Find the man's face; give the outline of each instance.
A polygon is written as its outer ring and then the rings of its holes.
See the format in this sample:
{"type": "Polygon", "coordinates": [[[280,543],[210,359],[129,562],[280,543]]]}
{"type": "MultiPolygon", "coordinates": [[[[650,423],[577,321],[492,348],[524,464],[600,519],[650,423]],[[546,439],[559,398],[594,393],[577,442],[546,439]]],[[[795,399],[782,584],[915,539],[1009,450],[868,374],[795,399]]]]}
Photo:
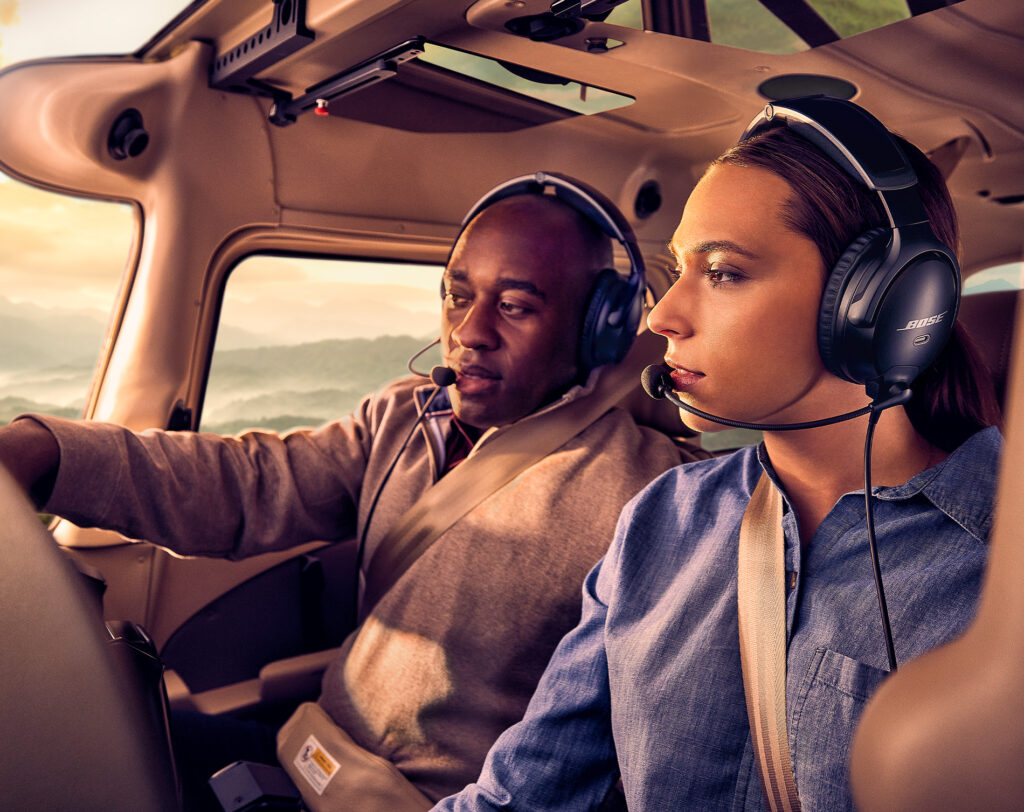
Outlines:
{"type": "Polygon", "coordinates": [[[561,395],[576,379],[578,346],[583,307],[594,274],[571,218],[549,201],[517,196],[498,203],[481,213],[462,234],[445,271],[441,337],[445,363],[458,374],[449,391],[456,417],[472,427],[483,428],[514,422],[561,395]]]}

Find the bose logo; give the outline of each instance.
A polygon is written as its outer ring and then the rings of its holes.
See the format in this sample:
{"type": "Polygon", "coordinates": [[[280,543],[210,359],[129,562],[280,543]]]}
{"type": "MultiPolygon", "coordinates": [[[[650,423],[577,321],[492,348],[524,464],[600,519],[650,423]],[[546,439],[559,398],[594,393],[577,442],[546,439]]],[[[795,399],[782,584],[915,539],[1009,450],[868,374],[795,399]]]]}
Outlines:
{"type": "Polygon", "coordinates": [[[909,321],[907,325],[903,328],[898,328],[898,331],[902,331],[916,329],[934,325],[941,322],[948,311],[941,312],[942,313],[928,317],[909,321]]]}

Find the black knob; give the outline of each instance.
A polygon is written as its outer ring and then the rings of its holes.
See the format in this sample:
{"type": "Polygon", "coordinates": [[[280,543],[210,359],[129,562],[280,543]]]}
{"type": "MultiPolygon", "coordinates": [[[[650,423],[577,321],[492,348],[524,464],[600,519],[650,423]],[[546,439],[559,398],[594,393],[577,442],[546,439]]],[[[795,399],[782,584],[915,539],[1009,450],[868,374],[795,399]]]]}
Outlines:
{"type": "Polygon", "coordinates": [[[116,160],[121,160],[138,157],[146,148],[149,142],[149,134],[144,128],[141,114],[135,108],[130,108],[123,111],[115,121],[111,128],[108,138],[108,152],[116,160]]]}

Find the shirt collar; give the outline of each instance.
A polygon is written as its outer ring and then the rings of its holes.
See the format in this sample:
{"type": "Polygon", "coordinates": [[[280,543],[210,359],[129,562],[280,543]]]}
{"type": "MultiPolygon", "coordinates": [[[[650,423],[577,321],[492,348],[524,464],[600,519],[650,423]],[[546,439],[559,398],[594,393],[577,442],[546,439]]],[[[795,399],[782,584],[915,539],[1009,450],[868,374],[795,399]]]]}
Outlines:
{"type": "MultiPolygon", "coordinates": [[[[988,540],[993,519],[998,463],[1003,441],[998,428],[988,427],[977,432],[957,448],[942,462],[917,474],[905,483],[899,486],[872,488],[876,498],[888,501],[908,500],[921,494],[937,508],[978,540],[984,542],[988,540]]],[[[757,461],[779,488],[779,483],[762,442],[757,448],[757,461]]],[[[864,494],[862,490],[853,493],[864,494]]]]}
{"type": "Polygon", "coordinates": [[[958,447],[942,462],[916,475],[902,485],[878,489],[875,493],[877,498],[892,501],[909,499],[920,494],[980,541],[986,541],[990,533],[993,518],[999,459],[1003,442],[997,427],[989,427],[976,433],[958,447]],[[988,499],[978,499],[977,494],[988,494],[988,499]]]}
{"type": "MultiPolygon", "coordinates": [[[[443,386],[430,405],[427,411],[429,416],[438,416],[444,413],[450,413],[452,408],[447,388],[443,386]]],[[[414,388],[414,396],[420,409],[422,409],[424,404],[434,390],[436,386],[430,382],[414,388]]]]}

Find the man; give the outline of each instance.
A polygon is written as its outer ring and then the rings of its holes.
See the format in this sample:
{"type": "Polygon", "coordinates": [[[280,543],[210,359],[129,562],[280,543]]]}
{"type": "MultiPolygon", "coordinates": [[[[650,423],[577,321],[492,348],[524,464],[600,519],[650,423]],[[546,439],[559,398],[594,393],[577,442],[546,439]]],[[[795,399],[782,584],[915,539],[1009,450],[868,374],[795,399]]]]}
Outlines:
{"type": "MultiPolygon", "coordinates": [[[[604,370],[583,369],[577,357],[588,299],[598,272],[611,265],[610,241],[587,215],[548,194],[514,194],[484,207],[460,234],[444,273],[441,344],[455,383],[441,389],[406,447],[401,447],[433,387],[417,377],[399,380],[366,399],[352,417],[283,437],[259,432],[228,438],[184,432],[131,432],[112,425],[32,417],[0,429],[0,457],[42,508],[83,525],[100,525],[183,553],[236,558],[316,540],[341,540],[358,535],[365,539],[364,564],[372,568],[388,533],[426,489],[509,430],[519,431],[589,396],[604,370]]],[[[424,798],[424,807],[473,780],[497,734],[519,719],[556,643],[578,621],[581,579],[606,549],[622,505],[653,477],[680,462],[680,453],[668,437],[636,425],[628,413],[618,408],[607,411],[546,457],[536,462],[460,517],[370,606],[364,600],[363,619],[325,675],[319,704],[356,744],[394,764],[424,798]]],[[[235,759],[258,757],[217,745],[213,734],[200,733],[223,765],[235,759]]],[[[177,753],[187,760],[190,748],[178,743],[177,753]]]]}

